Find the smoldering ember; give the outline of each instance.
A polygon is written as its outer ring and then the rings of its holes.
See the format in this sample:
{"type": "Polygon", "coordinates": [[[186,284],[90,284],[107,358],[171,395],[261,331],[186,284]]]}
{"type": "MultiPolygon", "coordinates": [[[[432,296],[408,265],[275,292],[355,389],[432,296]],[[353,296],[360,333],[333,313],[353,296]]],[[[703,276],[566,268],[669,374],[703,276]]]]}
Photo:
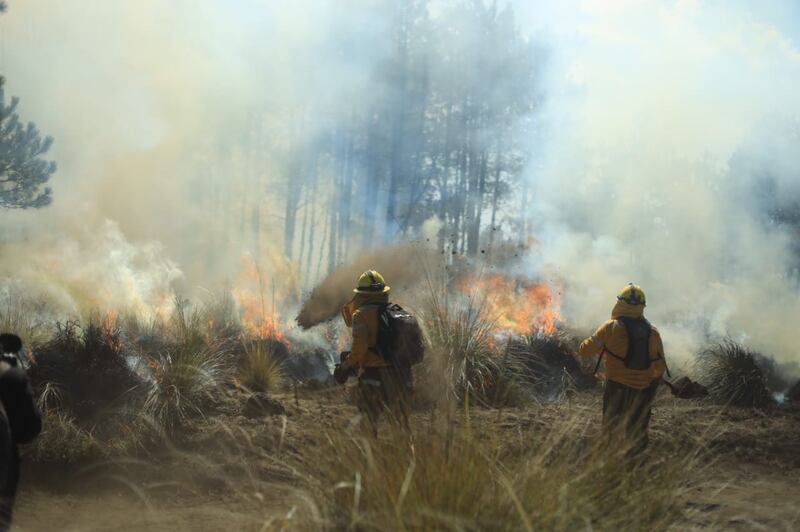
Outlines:
{"type": "Polygon", "coordinates": [[[107,1],[0,0],[0,531],[277,530],[792,530],[800,527],[800,140],[800,7],[792,0],[717,2],[706,0],[367,0],[107,1]]]}

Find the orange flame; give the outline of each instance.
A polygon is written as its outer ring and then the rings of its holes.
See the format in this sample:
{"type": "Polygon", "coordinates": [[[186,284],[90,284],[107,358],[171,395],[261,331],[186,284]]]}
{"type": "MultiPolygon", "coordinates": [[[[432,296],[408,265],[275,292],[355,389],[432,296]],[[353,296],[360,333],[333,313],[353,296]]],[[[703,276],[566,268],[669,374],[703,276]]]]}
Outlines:
{"type": "Polygon", "coordinates": [[[255,261],[247,255],[243,260],[239,279],[232,293],[239,307],[241,320],[248,333],[261,339],[274,339],[285,343],[284,338],[279,326],[279,322],[274,295],[265,293],[265,287],[269,286],[265,281],[255,261]]]}
{"type": "Polygon", "coordinates": [[[497,330],[519,335],[541,334],[550,335],[556,331],[557,323],[561,321],[559,296],[549,285],[542,283],[534,283],[521,279],[512,279],[499,274],[486,274],[482,275],[469,275],[462,278],[455,284],[460,293],[481,295],[483,303],[487,308],[487,316],[494,321],[497,330]]]}

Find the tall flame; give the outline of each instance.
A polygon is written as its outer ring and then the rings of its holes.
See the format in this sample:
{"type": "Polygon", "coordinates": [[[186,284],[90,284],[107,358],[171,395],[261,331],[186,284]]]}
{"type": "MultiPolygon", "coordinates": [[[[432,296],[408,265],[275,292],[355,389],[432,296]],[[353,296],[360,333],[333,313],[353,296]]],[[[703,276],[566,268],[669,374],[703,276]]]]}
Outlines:
{"type": "Polygon", "coordinates": [[[521,335],[540,334],[549,335],[555,333],[557,324],[561,321],[559,293],[546,283],[535,283],[517,278],[511,278],[498,274],[485,274],[481,275],[467,275],[458,280],[456,287],[461,293],[480,296],[486,308],[489,319],[493,320],[498,331],[521,335]]]}
{"type": "Polygon", "coordinates": [[[248,255],[243,258],[240,274],[232,293],[240,309],[240,319],[248,333],[261,339],[275,339],[283,342],[284,337],[280,329],[274,285],[268,285],[254,259],[248,255]]]}

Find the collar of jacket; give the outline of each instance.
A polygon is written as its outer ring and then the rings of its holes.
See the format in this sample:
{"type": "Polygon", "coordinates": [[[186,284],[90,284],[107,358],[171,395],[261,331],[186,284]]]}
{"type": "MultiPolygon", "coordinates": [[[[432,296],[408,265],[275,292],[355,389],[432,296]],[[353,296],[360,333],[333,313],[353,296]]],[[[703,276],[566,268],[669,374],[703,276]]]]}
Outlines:
{"type": "Polygon", "coordinates": [[[616,319],[623,317],[627,317],[640,319],[643,318],[644,309],[644,305],[632,305],[623,301],[618,300],[612,311],[611,318],[616,319]]]}
{"type": "Polygon", "coordinates": [[[373,304],[388,304],[388,293],[377,293],[373,294],[361,293],[355,293],[353,299],[342,307],[342,316],[348,328],[352,326],[352,317],[356,310],[364,305],[373,304]]]}

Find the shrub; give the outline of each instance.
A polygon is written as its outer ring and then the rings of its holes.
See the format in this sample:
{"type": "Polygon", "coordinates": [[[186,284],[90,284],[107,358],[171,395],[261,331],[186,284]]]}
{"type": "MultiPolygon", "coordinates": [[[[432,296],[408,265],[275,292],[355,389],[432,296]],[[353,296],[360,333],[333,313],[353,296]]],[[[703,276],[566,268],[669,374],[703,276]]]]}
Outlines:
{"type": "Polygon", "coordinates": [[[765,375],[757,363],[762,356],[731,340],[727,339],[717,344],[707,348],[698,355],[698,369],[701,381],[707,388],[710,395],[720,401],[734,406],[760,408],[767,406],[773,403],[772,397],[767,387],[765,375]]]}

